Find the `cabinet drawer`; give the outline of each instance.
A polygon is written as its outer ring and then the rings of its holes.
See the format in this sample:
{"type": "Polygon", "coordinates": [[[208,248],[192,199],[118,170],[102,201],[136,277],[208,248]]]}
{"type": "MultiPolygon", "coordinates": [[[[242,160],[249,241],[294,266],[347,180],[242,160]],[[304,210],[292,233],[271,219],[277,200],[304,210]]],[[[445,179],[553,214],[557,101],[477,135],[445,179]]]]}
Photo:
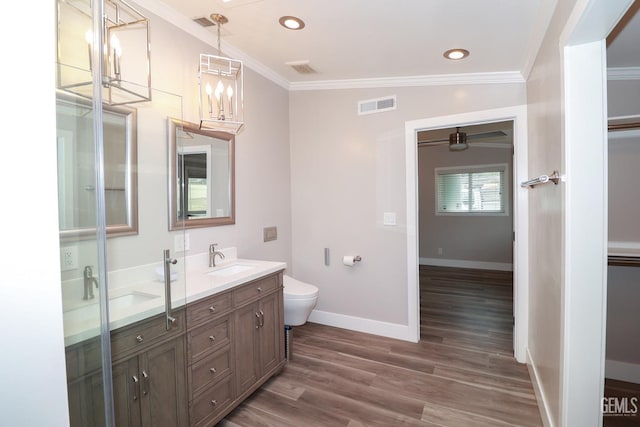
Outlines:
{"type": "Polygon", "coordinates": [[[228,312],[231,307],[231,292],[226,292],[222,294],[213,296],[189,305],[187,309],[187,315],[188,327],[192,326],[207,320],[215,318],[228,312]]]}
{"type": "Polygon", "coordinates": [[[225,347],[227,348],[210,355],[197,362],[190,368],[191,382],[191,390],[196,393],[205,386],[214,384],[221,379],[227,376],[231,373],[232,367],[231,353],[230,346],[225,347]]]}
{"type": "Polygon", "coordinates": [[[270,292],[278,288],[281,283],[281,274],[275,274],[262,279],[256,280],[240,287],[233,291],[233,302],[236,307],[270,292]]]}
{"type": "Polygon", "coordinates": [[[232,399],[232,391],[231,378],[228,377],[216,385],[206,390],[195,399],[192,403],[191,411],[192,421],[197,426],[209,425],[208,421],[212,420],[215,416],[227,408],[232,399]]]}
{"type": "Polygon", "coordinates": [[[131,352],[137,352],[145,349],[154,344],[181,334],[184,329],[185,313],[183,309],[172,313],[176,320],[171,330],[166,330],[166,320],[164,314],[156,316],[148,320],[143,321],[112,331],[111,337],[112,357],[115,360],[126,355],[131,352]]]}
{"type": "Polygon", "coordinates": [[[101,343],[98,337],[79,343],[66,348],[67,381],[71,381],[75,379],[100,370],[102,365],[101,352],[101,343]]]}
{"type": "Polygon", "coordinates": [[[217,320],[207,323],[188,332],[189,352],[189,359],[191,363],[200,358],[204,355],[217,350],[229,344],[230,340],[230,318],[228,315],[217,320]]]}

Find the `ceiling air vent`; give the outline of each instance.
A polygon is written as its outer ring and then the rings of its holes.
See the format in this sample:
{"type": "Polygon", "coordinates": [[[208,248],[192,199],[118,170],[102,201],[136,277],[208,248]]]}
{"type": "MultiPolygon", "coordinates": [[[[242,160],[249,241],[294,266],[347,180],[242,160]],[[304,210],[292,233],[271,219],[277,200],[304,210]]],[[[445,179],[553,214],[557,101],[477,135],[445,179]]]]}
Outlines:
{"type": "Polygon", "coordinates": [[[397,106],[396,103],[396,95],[386,97],[368,100],[358,102],[358,114],[363,115],[382,112],[386,111],[395,110],[397,106]]]}
{"type": "Polygon", "coordinates": [[[309,65],[310,61],[308,60],[302,60],[300,61],[296,61],[286,62],[285,65],[287,65],[291,67],[297,72],[300,74],[314,74],[318,72],[309,65]]]}
{"type": "Polygon", "coordinates": [[[193,21],[199,24],[204,27],[208,27],[213,26],[216,24],[204,16],[199,18],[194,18],[193,21]]]}

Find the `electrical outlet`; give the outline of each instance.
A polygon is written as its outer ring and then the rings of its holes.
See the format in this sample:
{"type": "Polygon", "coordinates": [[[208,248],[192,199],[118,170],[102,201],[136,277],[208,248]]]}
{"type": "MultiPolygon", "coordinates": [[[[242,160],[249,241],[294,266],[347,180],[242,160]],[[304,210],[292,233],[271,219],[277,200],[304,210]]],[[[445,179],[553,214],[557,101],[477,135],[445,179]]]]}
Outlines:
{"type": "Polygon", "coordinates": [[[177,252],[182,252],[186,251],[190,249],[190,244],[189,233],[184,233],[184,237],[183,234],[178,234],[174,236],[174,251],[177,252]]]}
{"type": "Polygon", "coordinates": [[[60,248],[60,263],[62,271],[66,271],[76,269],[78,268],[78,252],[76,246],[68,246],[60,248]]]}
{"type": "Polygon", "coordinates": [[[443,248],[438,248],[437,251],[438,255],[443,255],[443,248]]]}

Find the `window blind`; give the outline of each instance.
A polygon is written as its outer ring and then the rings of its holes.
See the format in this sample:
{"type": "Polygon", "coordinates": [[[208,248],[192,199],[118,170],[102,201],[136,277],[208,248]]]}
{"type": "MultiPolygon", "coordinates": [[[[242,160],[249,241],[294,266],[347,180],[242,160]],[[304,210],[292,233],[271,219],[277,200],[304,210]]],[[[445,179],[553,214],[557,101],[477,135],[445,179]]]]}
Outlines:
{"type": "Polygon", "coordinates": [[[506,189],[505,178],[506,166],[497,166],[495,170],[480,170],[476,171],[470,170],[461,171],[462,168],[436,168],[436,175],[437,213],[505,213],[506,198],[506,189]]]}

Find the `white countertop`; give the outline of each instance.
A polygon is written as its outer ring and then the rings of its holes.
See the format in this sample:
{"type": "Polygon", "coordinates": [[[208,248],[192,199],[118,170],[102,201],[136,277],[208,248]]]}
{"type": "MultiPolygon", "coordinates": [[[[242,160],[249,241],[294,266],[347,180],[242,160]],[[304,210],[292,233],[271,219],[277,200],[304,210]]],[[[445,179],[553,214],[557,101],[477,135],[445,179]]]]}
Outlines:
{"type": "MultiPolygon", "coordinates": [[[[172,265],[172,271],[178,271],[177,279],[171,282],[172,310],[178,309],[191,302],[213,295],[286,268],[287,263],[237,258],[235,247],[221,250],[226,255],[224,260],[216,259],[216,268],[208,268],[208,253],[194,255],[184,258],[184,265],[178,267],[172,265]]],[[[142,266],[131,269],[109,272],[109,328],[113,330],[153,316],[165,312],[164,283],[156,271],[162,267],[161,263],[142,266]]],[[[98,335],[100,331],[100,318],[98,300],[98,289],[94,289],[95,298],[87,301],[82,300],[83,279],[77,279],[63,285],[65,347],[98,335]],[[65,287],[74,290],[65,292],[65,287]]]]}

